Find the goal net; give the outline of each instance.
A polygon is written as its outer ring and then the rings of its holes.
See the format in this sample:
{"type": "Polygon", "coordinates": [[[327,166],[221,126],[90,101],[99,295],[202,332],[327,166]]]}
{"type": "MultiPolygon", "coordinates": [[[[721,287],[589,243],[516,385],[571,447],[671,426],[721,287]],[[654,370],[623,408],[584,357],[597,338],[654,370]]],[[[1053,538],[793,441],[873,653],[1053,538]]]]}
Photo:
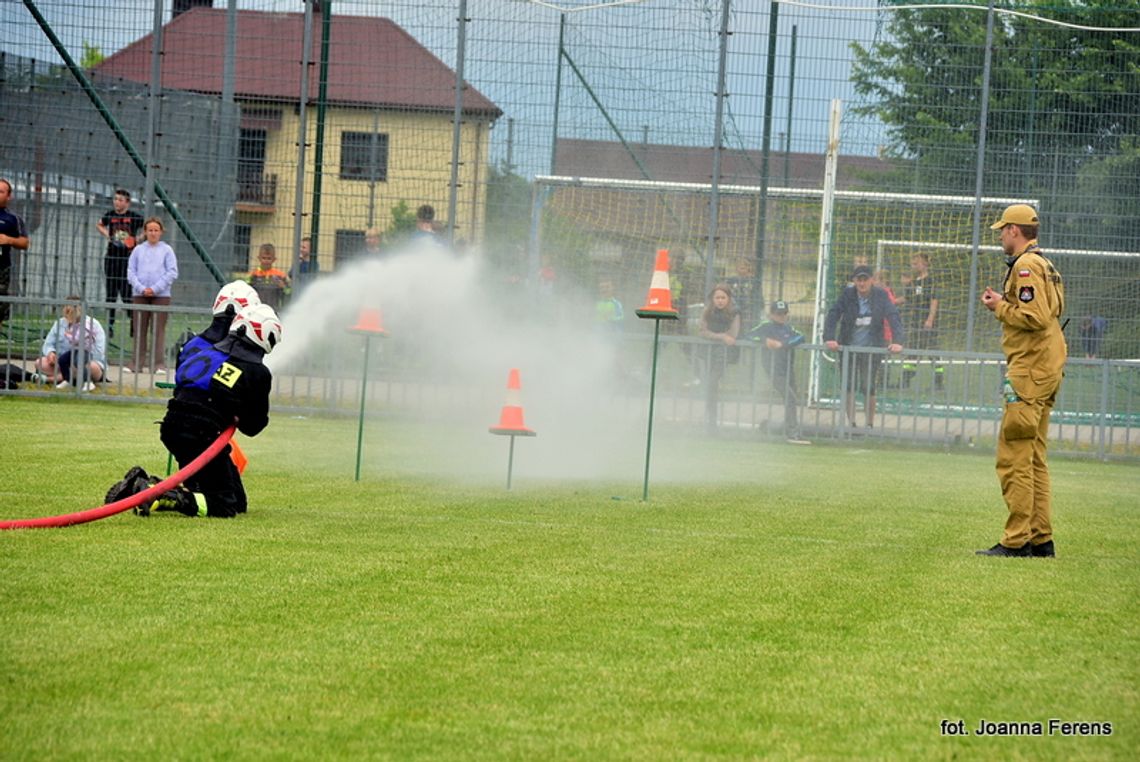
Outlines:
{"type": "MultiPolygon", "coordinates": [[[[578,293],[591,298],[600,280],[608,280],[623,303],[630,304],[644,297],[656,249],[670,249],[673,300],[694,309],[704,302],[704,291],[715,282],[728,282],[750,325],[763,317],[763,305],[777,298],[789,302],[793,322],[803,330],[822,325],[822,315],[846,283],[855,264],[872,265],[884,284],[898,289],[911,274],[911,259],[925,253],[944,303],[946,348],[964,349],[975,198],[840,190],[828,196],[818,189],[772,187],[767,190],[765,239],[761,248],[757,228],[762,190],[759,186],[721,185],[714,199],[711,185],[590,178],[540,176],[535,179],[535,202],[531,232],[531,265],[554,279],[563,295],[578,293]],[[751,294],[759,250],[762,294],[751,294]],[[826,201],[830,202],[828,234],[820,233],[826,201]]],[[[982,222],[995,219],[1006,205],[1036,200],[982,198],[982,222]]],[[[979,284],[1000,266],[1000,257],[993,257],[979,271],[979,284]]]]}
{"type": "MultiPolygon", "coordinates": [[[[1140,358],[1140,316],[1135,308],[1140,302],[1140,252],[1055,248],[1042,244],[1042,253],[1055,264],[1065,281],[1067,335],[1070,357],[1140,358]]],[[[941,263],[940,329],[952,340],[966,335],[967,300],[979,296],[968,293],[970,261],[973,248],[968,244],[929,240],[880,240],[876,242],[875,268],[905,272],[915,254],[924,254],[933,262],[941,263]]],[[[999,288],[1006,275],[1005,259],[1000,245],[979,245],[978,274],[978,291],[988,285],[999,288]]],[[[976,327],[974,348],[978,351],[999,351],[999,331],[991,319],[976,327]]],[[[949,343],[944,348],[955,349],[962,348],[949,343]]]]}

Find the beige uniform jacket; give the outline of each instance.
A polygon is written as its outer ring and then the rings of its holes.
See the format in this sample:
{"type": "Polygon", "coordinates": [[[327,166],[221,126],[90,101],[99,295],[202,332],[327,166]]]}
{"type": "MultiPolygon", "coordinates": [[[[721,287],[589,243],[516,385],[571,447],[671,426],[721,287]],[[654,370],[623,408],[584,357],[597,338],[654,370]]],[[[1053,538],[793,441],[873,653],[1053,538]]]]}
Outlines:
{"type": "Polygon", "coordinates": [[[1008,260],[1010,267],[1004,286],[1004,300],[998,303],[994,311],[995,316],[1002,324],[1002,347],[1007,359],[1009,378],[1029,376],[1034,382],[1059,377],[1066,360],[1067,350],[1059,318],[1064,308],[1064,289],[1061,276],[1052,263],[1037,251],[1037,245],[1035,240],[1022,252],[1008,260]]]}

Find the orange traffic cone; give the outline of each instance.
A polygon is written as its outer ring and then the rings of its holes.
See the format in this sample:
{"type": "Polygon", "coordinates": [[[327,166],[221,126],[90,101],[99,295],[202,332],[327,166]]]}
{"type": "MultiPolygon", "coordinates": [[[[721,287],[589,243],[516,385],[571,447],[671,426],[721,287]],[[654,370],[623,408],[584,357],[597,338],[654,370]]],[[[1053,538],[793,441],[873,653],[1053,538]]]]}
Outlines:
{"type": "Polygon", "coordinates": [[[669,279],[669,261],[667,249],[658,249],[655,266],[645,306],[635,311],[638,317],[661,319],[678,319],[678,312],[672,307],[669,279]]]}
{"type": "Polygon", "coordinates": [[[362,309],[359,314],[357,323],[353,326],[349,328],[350,332],[388,336],[382,325],[382,315],[380,309],[362,309]]]}
{"type": "Polygon", "coordinates": [[[505,405],[502,408],[499,426],[490,427],[489,431],[494,434],[516,436],[536,436],[536,432],[526,427],[523,420],[523,410],[521,404],[521,392],[520,375],[518,369],[511,369],[509,373],[505,405]]]}

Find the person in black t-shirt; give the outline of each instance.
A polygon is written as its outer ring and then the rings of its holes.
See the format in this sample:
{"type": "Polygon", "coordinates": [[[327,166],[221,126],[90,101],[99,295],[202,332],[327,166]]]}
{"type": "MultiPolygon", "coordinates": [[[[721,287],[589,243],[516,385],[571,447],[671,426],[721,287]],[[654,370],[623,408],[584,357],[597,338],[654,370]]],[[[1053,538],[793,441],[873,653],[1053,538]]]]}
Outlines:
{"type": "MultiPolygon", "coordinates": [[[[116,189],[113,199],[113,208],[102,216],[96,227],[100,234],[108,240],[104,261],[104,268],[107,302],[114,303],[120,296],[125,305],[131,303],[132,293],[127,279],[128,261],[144,223],[143,216],[131,209],[131,193],[124,189],[116,189]]],[[[108,336],[114,337],[115,309],[110,308],[108,322],[108,336]]],[[[127,309],[127,323],[131,325],[130,312],[127,309]]]]}
{"type": "MultiPolygon", "coordinates": [[[[903,279],[904,287],[901,300],[904,324],[913,349],[935,349],[938,342],[937,322],[940,303],[940,295],[935,277],[931,275],[929,255],[920,251],[911,258],[912,275],[903,279]]],[[[916,358],[909,358],[903,362],[903,386],[908,389],[916,371],[916,358]]],[[[933,358],[935,390],[942,390],[944,385],[944,367],[941,362],[933,358]]]]}

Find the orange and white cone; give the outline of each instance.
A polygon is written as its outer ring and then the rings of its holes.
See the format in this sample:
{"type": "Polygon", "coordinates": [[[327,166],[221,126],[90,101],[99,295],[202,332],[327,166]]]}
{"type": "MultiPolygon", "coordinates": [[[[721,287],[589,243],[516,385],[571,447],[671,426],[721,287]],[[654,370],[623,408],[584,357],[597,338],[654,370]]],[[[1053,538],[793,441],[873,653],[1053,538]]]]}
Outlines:
{"type": "Polygon", "coordinates": [[[361,309],[356,324],[349,328],[349,331],[356,333],[388,336],[382,325],[382,314],[380,309],[361,309]]]}
{"type": "Polygon", "coordinates": [[[672,307],[669,277],[669,258],[667,249],[658,249],[656,256],[655,267],[645,305],[640,309],[635,311],[638,317],[662,319],[678,319],[678,312],[672,307]]]}
{"type": "Polygon", "coordinates": [[[521,387],[519,370],[514,368],[509,371],[505,405],[502,407],[499,425],[488,428],[491,433],[499,435],[520,436],[536,436],[536,432],[526,427],[523,418],[523,409],[521,403],[521,387]]]}

